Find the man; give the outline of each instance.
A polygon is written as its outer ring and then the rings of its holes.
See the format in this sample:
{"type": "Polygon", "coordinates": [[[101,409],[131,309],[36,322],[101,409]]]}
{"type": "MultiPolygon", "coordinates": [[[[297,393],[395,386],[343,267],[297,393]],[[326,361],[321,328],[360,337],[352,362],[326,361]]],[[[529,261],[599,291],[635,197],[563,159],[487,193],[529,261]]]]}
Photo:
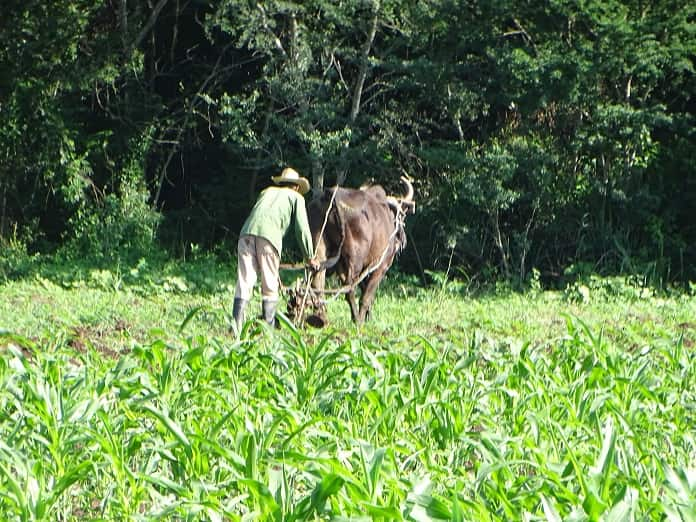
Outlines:
{"type": "Polygon", "coordinates": [[[244,310],[251,297],[257,277],[260,273],[262,286],[262,316],[269,323],[274,325],[279,296],[279,269],[283,237],[292,224],[299,244],[305,257],[312,269],[316,270],[320,264],[313,259],[314,250],[303,195],[310,190],[310,182],[291,168],[285,168],[279,176],[271,177],[275,184],[262,191],[249,216],[243,225],[238,243],[238,274],[233,307],[233,317],[239,333],[244,321],[244,310]]]}

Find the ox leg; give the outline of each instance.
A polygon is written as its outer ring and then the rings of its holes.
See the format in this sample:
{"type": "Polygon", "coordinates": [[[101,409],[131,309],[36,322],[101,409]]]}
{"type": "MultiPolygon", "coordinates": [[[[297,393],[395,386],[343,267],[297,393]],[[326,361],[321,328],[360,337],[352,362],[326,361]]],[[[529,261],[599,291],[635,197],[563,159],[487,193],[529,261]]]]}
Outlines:
{"type": "Polygon", "coordinates": [[[362,292],[358,317],[358,323],[362,323],[369,317],[372,305],[374,301],[377,289],[387,270],[376,270],[367,278],[363,287],[362,288],[362,292]]]}
{"type": "MultiPolygon", "coordinates": [[[[316,301],[312,299],[312,307],[314,312],[320,320],[321,324],[326,324],[328,320],[326,308],[324,301],[324,294],[326,282],[326,270],[321,270],[312,275],[311,286],[317,298],[316,301]]],[[[327,260],[326,244],[323,239],[319,240],[315,237],[316,251],[315,257],[319,262],[323,262],[327,260]]]]}
{"type": "Polygon", "coordinates": [[[350,307],[351,311],[351,318],[353,322],[358,324],[362,321],[359,321],[359,310],[355,294],[355,290],[351,290],[346,293],[346,299],[350,307]]]}
{"type": "Polygon", "coordinates": [[[351,288],[345,295],[347,301],[351,310],[351,318],[354,323],[360,324],[359,309],[358,302],[356,298],[356,287],[353,282],[357,278],[354,274],[358,271],[352,264],[343,262],[343,259],[341,262],[342,265],[339,270],[343,284],[352,284],[351,288]]]}

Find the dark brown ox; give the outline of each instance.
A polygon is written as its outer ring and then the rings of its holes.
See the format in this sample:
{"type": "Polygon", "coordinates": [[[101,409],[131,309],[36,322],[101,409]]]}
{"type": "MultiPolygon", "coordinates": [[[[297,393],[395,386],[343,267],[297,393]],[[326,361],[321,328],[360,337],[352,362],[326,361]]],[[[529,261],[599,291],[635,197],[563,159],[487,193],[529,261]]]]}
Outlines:
{"type": "Polygon", "coordinates": [[[407,178],[401,177],[408,189],[403,197],[388,196],[380,185],[357,188],[329,188],[309,203],[308,216],[318,259],[324,268],[315,275],[312,284],[312,291],[303,297],[299,291],[288,301],[290,316],[300,313],[300,300],[316,311],[308,320],[312,325],[323,326],[327,321],[324,297],[326,276],[335,273],[343,286],[337,291],[344,293],[350,306],[352,320],[359,325],[369,317],[377,288],[396,257],[406,246],[406,235],[404,227],[405,216],[415,210],[412,185],[407,178]],[[357,287],[361,292],[358,305],[356,298],[357,287]]]}

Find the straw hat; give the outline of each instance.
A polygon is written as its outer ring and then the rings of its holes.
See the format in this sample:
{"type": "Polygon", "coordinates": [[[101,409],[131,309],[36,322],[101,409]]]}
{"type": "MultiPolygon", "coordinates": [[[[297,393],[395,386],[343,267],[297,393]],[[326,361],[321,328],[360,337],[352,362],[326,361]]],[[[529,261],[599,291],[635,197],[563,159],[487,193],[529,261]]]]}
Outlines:
{"type": "Polygon", "coordinates": [[[310,190],[310,182],[305,178],[300,176],[297,171],[288,167],[283,170],[280,176],[273,176],[272,178],[273,182],[279,185],[283,185],[287,184],[294,185],[298,185],[300,193],[304,195],[310,190]]]}

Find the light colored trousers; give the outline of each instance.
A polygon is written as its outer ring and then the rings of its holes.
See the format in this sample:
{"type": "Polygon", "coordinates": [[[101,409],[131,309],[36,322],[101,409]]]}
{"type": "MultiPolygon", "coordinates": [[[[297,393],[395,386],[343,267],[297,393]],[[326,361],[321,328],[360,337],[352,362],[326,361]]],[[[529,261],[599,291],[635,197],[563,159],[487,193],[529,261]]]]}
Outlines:
{"type": "Polygon", "coordinates": [[[238,260],[237,283],[234,297],[250,301],[257,278],[260,273],[262,286],[262,300],[275,301],[279,300],[279,272],[280,258],[275,248],[271,243],[262,237],[250,235],[242,235],[238,242],[238,260]]]}

